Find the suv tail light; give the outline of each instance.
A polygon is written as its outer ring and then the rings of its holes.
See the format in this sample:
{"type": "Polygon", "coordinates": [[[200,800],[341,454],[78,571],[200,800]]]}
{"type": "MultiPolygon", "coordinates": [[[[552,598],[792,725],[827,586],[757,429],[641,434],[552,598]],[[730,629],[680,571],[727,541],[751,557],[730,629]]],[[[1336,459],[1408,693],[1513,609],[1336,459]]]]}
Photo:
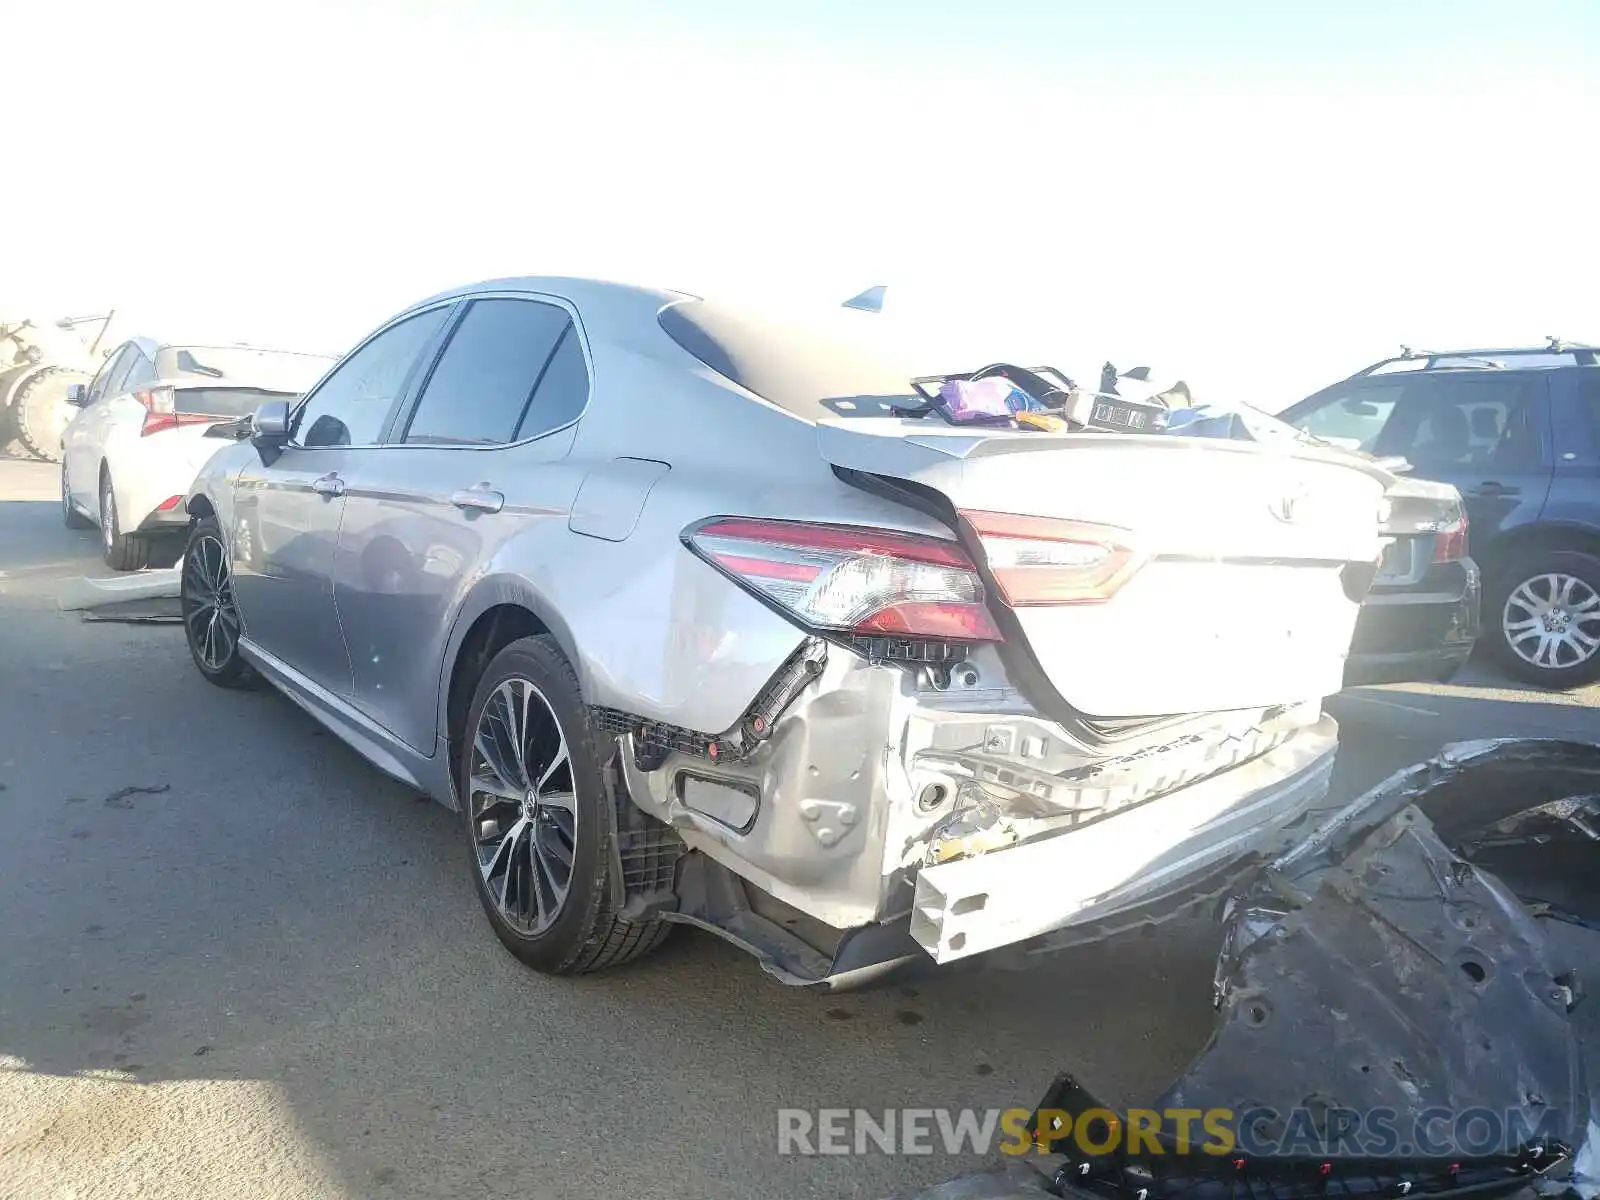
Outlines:
{"type": "Polygon", "coordinates": [[[1454,511],[1454,521],[1448,520],[1440,523],[1435,533],[1433,562],[1444,563],[1460,560],[1466,556],[1469,524],[1468,517],[1463,509],[1458,508],[1454,511]]]}
{"type": "Polygon", "coordinates": [[[982,546],[986,562],[1006,602],[1011,608],[1106,602],[1142,565],[1142,560],[1130,544],[1130,531],[1118,527],[1026,515],[964,510],[959,515],[982,546]]]}
{"type": "Polygon", "coordinates": [[[983,584],[973,564],[958,544],[935,538],[848,526],[746,518],[715,519],[687,534],[686,542],[696,553],[809,628],[878,637],[938,639],[959,642],[998,642],[1003,640],[986,607],[983,584]]]}
{"type": "Polygon", "coordinates": [[[176,393],[170,386],[134,391],[134,397],[146,410],[140,429],[140,437],[185,425],[214,423],[222,418],[198,414],[176,412],[176,393]]]}

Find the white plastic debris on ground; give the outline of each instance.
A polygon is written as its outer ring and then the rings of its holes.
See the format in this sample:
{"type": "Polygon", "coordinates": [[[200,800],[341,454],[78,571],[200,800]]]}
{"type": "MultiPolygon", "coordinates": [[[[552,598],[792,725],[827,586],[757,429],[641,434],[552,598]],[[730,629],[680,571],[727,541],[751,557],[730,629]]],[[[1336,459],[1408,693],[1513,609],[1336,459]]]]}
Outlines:
{"type": "Polygon", "coordinates": [[[182,559],[173,568],[155,569],[107,578],[86,578],[67,580],[57,601],[62,611],[81,611],[85,620],[150,622],[161,623],[182,621],[179,602],[182,559]]]}

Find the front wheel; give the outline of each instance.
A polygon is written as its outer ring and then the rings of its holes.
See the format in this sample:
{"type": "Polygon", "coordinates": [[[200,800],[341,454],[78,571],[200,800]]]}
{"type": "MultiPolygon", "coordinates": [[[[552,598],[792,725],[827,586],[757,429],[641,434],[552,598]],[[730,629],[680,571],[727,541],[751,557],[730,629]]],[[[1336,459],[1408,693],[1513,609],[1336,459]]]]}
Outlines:
{"type": "Polygon", "coordinates": [[[616,914],[612,893],[612,848],[615,820],[594,739],[572,668],[548,637],[513,641],[494,658],[480,680],[469,711],[458,764],[458,780],[475,888],[499,941],[527,965],[547,974],[583,974],[624,963],[658,946],[670,928],[659,920],[630,921],[616,914]]]}
{"type": "Polygon", "coordinates": [[[1497,574],[1485,606],[1492,650],[1503,666],[1523,680],[1550,689],[1569,689],[1600,680],[1600,558],[1576,551],[1547,551],[1519,558],[1497,574]]]}
{"type": "Polygon", "coordinates": [[[239,641],[242,628],[233,594],[231,568],[220,526],[215,517],[206,517],[192,527],[184,554],[180,582],[180,606],[189,650],[197,668],[206,680],[220,687],[241,688],[253,686],[259,678],[240,653],[239,641]]]}

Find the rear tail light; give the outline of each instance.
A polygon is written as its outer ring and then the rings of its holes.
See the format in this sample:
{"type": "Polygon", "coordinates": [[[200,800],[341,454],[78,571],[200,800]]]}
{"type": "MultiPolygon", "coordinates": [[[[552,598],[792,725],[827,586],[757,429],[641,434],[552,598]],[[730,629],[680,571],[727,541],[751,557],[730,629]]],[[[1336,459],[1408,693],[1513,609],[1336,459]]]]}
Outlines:
{"type": "Polygon", "coordinates": [[[1460,560],[1466,556],[1469,522],[1465,511],[1459,508],[1455,511],[1453,520],[1448,519],[1440,524],[1435,533],[1433,562],[1444,563],[1460,560]]]}
{"type": "Polygon", "coordinates": [[[965,510],[959,515],[983,548],[985,560],[1005,602],[1012,608],[1106,602],[1141,565],[1141,558],[1131,546],[1129,531],[1118,527],[1026,515],[965,510]]]}
{"type": "Polygon", "coordinates": [[[133,396],[146,410],[140,429],[140,437],[186,425],[215,423],[219,418],[202,414],[177,413],[175,390],[167,386],[153,389],[134,391],[133,396]]]}
{"type": "Polygon", "coordinates": [[[997,642],[1003,640],[985,605],[984,587],[976,570],[958,543],[934,538],[847,526],[742,518],[722,518],[697,528],[685,540],[696,553],[809,628],[878,637],[935,639],[963,642],[997,642]]]}

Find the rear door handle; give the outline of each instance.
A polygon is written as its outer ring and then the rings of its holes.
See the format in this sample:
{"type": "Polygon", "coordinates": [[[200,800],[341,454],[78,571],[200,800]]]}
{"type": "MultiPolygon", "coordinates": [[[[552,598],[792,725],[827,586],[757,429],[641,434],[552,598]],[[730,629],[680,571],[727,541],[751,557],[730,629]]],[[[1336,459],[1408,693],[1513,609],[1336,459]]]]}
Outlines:
{"type": "Polygon", "coordinates": [[[1514,496],[1520,494],[1520,489],[1491,480],[1482,482],[1476,487],[1470,490],[1469,494],[1486,497],[1505,496],[1514,496]]]}
{"type": "Polygon", "coordinates": [[[334,472],[311,481],[311,489],[318,494],[328,497],[341,497],[345,494],[346,486],[343,480],[334,472]]]}
{"type": "Polygon", "coordinates": [[[451,504],[464,511],[479,511],[489,513],[497,513],[503,510],[505,500],[503,493],[480,487],[454,492],[450,498],[451,504]]]}

